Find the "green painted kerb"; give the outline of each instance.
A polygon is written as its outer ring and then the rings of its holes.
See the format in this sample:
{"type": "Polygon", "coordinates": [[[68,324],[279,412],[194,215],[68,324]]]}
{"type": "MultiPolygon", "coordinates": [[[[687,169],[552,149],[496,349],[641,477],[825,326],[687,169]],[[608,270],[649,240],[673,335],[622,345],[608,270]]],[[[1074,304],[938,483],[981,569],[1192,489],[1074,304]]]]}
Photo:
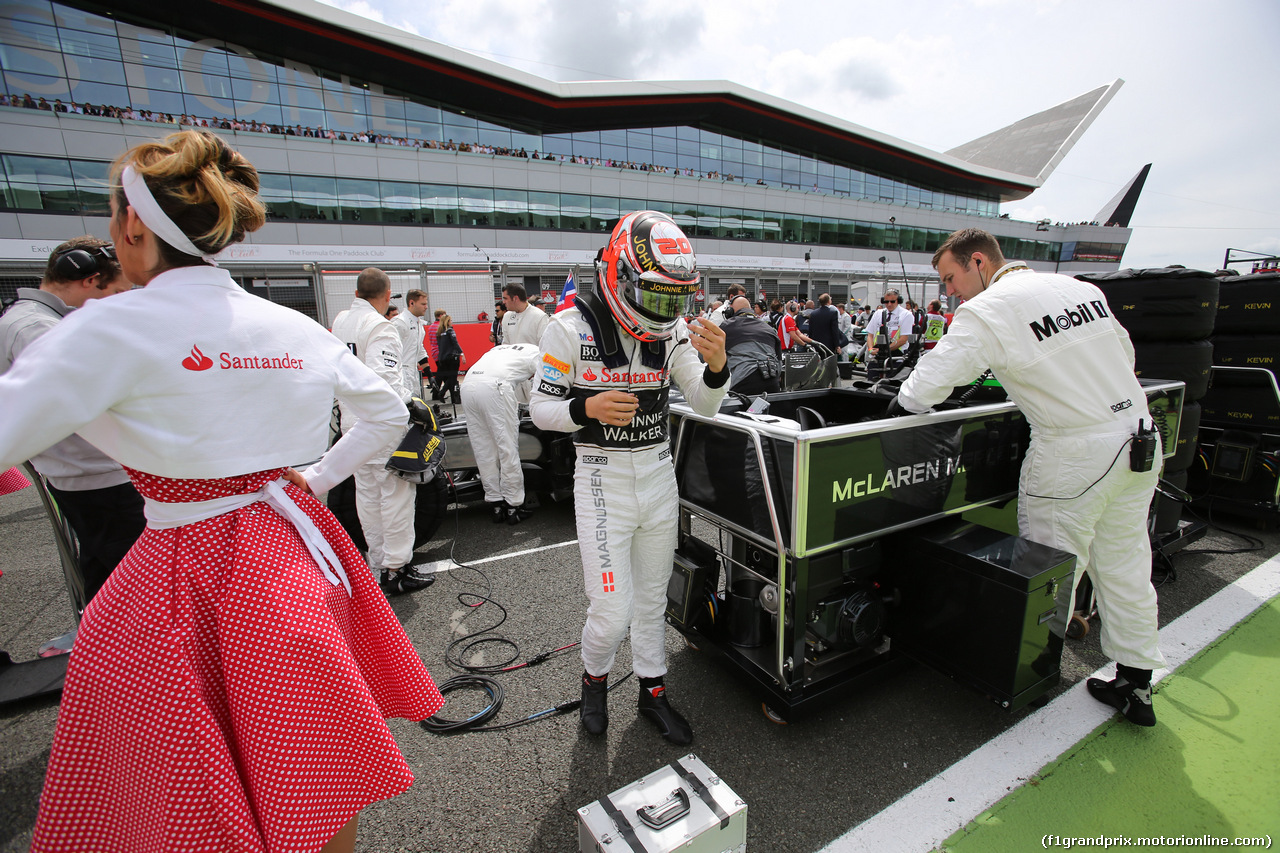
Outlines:
{"type": "MultiPolygon", "coordinates": [[[[1130,849],[1235,850],[1234,840],[1269,836],[1274,844],[1280,842],[1280,597],[1276,597],[1159,684],[1154,702],[1159,724],[1150,730],[1136,727],[1116,716],[945,842],[941,849],[950,853],[1021,853],[1043,849],[1066,849],[1069,839],[1092,839],[1092,845],[1074,844],[1071,849],[1104,849],[1099,837],[1130,839],[1130,849]],[[1226,847],[1211,842],[1138,846],[1138,839],[1158,836],[1227,839],[1226,847]]],[[[1107,849],[1124,849],[1122,840],[1107,849]]]]}

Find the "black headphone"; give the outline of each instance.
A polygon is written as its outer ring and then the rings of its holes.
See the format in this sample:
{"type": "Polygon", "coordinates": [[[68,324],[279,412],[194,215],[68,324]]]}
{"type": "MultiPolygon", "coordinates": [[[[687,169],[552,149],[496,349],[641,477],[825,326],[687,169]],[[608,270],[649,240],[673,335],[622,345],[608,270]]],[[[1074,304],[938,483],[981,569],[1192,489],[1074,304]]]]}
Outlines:
{"type": "Polygon", "coordinates": [[[982,284],[984,292],[988,288],[989,284],[987,281],[983,280],[981,270],[982,262],[980,259],[971,256],[979,276],[980,283],[982,284]]]}
{"type": "Polygon", "coordinates": [[[116,259],[114,248],[111,244],[106,246],[87,248],[73,248],[59,253],[54,260],[53,271],[58,281],[81,281],[104,271],[104,260],[113,263],[116,259]]]}

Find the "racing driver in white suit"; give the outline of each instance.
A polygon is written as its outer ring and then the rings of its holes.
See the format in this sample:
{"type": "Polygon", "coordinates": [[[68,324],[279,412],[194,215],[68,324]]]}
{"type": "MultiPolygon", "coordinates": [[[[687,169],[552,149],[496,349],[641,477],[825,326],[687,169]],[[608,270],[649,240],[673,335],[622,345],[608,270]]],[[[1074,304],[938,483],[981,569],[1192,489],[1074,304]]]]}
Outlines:
{"type": "MultiPolygon", "coordinates": [[[[403,438],[403,432],[355,471],[357,513],[368,547],[367,558],[384,592],[390,595],[410,592],[432,585],[435,576],[410,565],[414,537],[415,485],[386,468],[386,463],[403,438]]],[[[400,399],[407,402],[415,396],[406,385],[406,372],[401,369],[403,343],[396,326],[384,316],[392,295],[389,277],[381,270],[372,267],[364,270],[357,277],[356,296],[350,308],[340,313],[334,320],[332,333],[394,390],[400,399]]],[[[354,425],[355,415],[340,403],[341,426],[344,433],[354,425]]]]}
{"type": "MultiPolygon", "coordinates": [[[[1126,331],[1113,317],[1102,292],[1095,286],[1064,275],[1034,272],[1023,263],[1006,263],[995,237],[977,228],[954,232],[936,252],[932,260],[948,293],[963,298],[947,335],[921,361],[918,369],[904,382],[890,411],[925,412],[989,368],[1031,424],[1032,437],[1021,475],[1018,514],[1020,533],[1031,540],[1077,555],[1076,582],[1087,568],[1095,586],[1102,623],[1101,645],[1104,653],[1118,662],[1115,680],[1088,679],[1088,691],[1138,725],[1155,725],[1150,686],[1152,671],[1165,663],[1157,644],[1157,597],[1151,582],[1151,556],[1146,521],[1158,475],[1159,443],[1154,436],[1156,464],[1143,474],[1131,470],[1130,447],[1141,425],[1152,427],[1145,395],[1133,373],[1134,351],[1126,331]]],[[[1060,638],[1073,597],[1063,596],[1052,628],[1060,638]]]]}
{"type": "Polygon", "coordinates": [[[575,307],[556,314],[541,338],[541,357],[531,401],[531,418],[541,428],[575,433],[577,456],[574,492],[586,591],[590,603],[582,636],[582,725],[592,736],[607,730],[607,678],[622,640],[630,627],[633,669],[640,682],[639,709],[671,743],[686,744],[693,740],[689,723],[669,705],[665,690],[664,609],[677,539],[678,497],[668,433],[668,385],[673,378],[694,410],[711,416],[729,388],[723,332],[712,323],[683,323],[701,279],[688,238],[667,214],[641,210],[622,217],[596,261],[599,293],[578,293],[575,307]]]}
{"type": "Polygon", "coordinates": [[[462,404],[467,424],[467,433],[475,458],[487,505],[491,510],[494,523],[518,524],[532,514],[523,507],[525,496],[524,478],[518,447],[518,406],[529,402],[530,387],[540,355],[538,345],[523,343],[496,346],[485,353],[467,373],[461,384],[462,404]]]}

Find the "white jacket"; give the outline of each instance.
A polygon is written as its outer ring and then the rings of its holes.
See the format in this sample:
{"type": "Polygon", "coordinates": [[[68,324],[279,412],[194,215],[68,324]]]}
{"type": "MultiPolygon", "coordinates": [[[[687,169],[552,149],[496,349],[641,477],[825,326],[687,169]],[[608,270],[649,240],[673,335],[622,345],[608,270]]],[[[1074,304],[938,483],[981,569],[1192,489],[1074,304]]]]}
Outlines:
{"type": "Polygon", "coordinates": [[[516,344],[525,343],[538,345],[542,334],[550,322],[550,318],[541,307],[529,304],[523,312],[507,311],[503,319],[503,327],[502,340],[503,344],[516,344]]]}
{"type": "Polygon", "coordinates": [[[303,463],[325,456],[305,475],[314,490],[321,493],[341,481],[404,429],[408,412],[398,395],[316,322],[295,311],[246,293],[225,271],[211,266],[167,270],[140,289],[87,303],[30,346],[10,371],[0,377],[0,471],[18,463],[75,431],[126,467],[170,478],[219,478],[303,463]],[[329,414],[335,396],[360,417],[361,423],[328,452],[329,414]]]}
{"type": "Polygon", "coordinates": [[[425,325],[422,318],[414,315],[406,309],[398,314],[391,322],[400,336],[402,345],[401,365],[406,387],[415,396],[420,393],[421,383],[421,374],[419,366],[428,358],[424,345],[425,333],[425,325]]]}
{"type": "Polygon", "coordinates": [[[491,348],[467,372],[461,384],[464,400],[467,386],[477,384],[507,384],[511,386],[517,403],[526,405],[529,401],[532,381],[540,354],[538,346],[530,344],[503,344],[491,348]]]}
{"type": "MultiPolygon", "coordinates": [[[[389,385],[401,400],[408,400],[412,396],[401,367],[402,353],[402,341],[397,327],[366,300],[356,297],[350,308],[338,314],[333,323],[332,332],[362,362],[389,385]]],[[[357,420],[356,413],[340,402],[341,423],[344,434],[357,420]]]]}
{"type": "Polygon", "coordinates": [[[989,367],[1030,423],[1040,433],[1109,427],[1125,430],[1135,426],[1140,417],[1150,422],[1145,395],[1133,373],[1134,351],[1125,329],[1113,318],[1103,293],[1096,286],[1064,275],[1036,272],[1013,262],[996,272],[988,289],[958,307],[947,335],[921,359],[915,372],[903,384],[899,394],[900,403],[910,412],[923,412],[947,398],[954,386],[970,383],[989,367]]]}

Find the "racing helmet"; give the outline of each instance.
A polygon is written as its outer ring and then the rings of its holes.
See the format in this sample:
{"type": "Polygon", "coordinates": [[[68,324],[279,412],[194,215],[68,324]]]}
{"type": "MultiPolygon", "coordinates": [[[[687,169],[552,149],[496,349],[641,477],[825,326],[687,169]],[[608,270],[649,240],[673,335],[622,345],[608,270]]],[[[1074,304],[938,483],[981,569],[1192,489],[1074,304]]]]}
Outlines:
{"type": "Polygon", "coordinates": [[[679,319],[689,313],[701,279],[692,248],[685,234],[669,215],[655,211],[637,211],[624,216],[615,227],[608,243],[597,257],[597,275],[603,297],[618,324],[632,337],[644,343],[668,339],[679,319]]]}

